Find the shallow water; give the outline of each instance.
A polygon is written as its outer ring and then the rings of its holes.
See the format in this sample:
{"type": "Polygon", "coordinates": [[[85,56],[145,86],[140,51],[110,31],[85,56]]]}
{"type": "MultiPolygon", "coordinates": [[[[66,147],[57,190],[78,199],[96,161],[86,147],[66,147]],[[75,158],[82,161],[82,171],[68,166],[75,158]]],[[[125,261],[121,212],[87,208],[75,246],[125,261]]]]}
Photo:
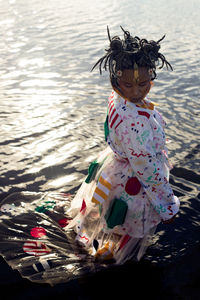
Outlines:
{"type": "Polygon", "coordinates": [[[59,0],[55,1],[23,0],[0,0],[0,113],[1,123],[0,146],[0,190],[2,197],[7,193],[24,190],[37,191],[63,190],[73,192],[77,189],[87,172],[88,165],[95,157],[97,152],[105,147],[103,126],[106,110],[106,101],[111,89],[109,83],[107,73],[99,77],[98,70],[90,72],[91,67],[103,54],[103,50],[107,45],[106,25],[110,26],[111,35],[121,34],[119,25],[141,37],[158,40],[166,33],[166,37],[162,44],[162,51],[174,67],[174,71],[158,70],[158,77],[149,97],[158,104],[168,124],[166,132],[170,141],[168,145],[172,162],[175,167],[172,173],[171,181],[176,194],[184,198],[196,197],[199,192],[200,172],[199,168],[200,136],[199,116],[200,112],[199,100],[200,82],[199,76],[200,66],[199,54],[200,48],[199,37],[200,29],[199,12],[200,4],[199,0],[170,0],[140,1],[118,0],[86,1],[59,0]]]}

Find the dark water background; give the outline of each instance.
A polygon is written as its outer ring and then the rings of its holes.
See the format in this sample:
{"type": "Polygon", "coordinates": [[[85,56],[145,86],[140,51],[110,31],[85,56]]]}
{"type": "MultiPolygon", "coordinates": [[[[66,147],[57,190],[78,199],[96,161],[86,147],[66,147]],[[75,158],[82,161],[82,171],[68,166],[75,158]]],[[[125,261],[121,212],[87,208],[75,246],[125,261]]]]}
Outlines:
{"type": "Polygon", "coordinates": [[[90,74],[91,67],[103,54],[103,50],[107,45],[106,25],[110,26],[111,35],[121,34],[120,25],[135,35],[149,39],[159,40],[166,32],[166,37],[162,44],[162,51],[174,67],[174,72],[164,70],[158,71],[158,79],[149,95],[151,99],[160,104],[160,110],[168,123],[167,136],[172,142],[168,144],[171,160],[175,167],[170,180],[176,193],[182,200],[197,197],[199,192],[200,172],[199,168],[200,136],[200,95],[200,62],[199,58],[200,48],[199,36],[200,32],[200,22],[199,18],[200,4],[199,0],[157,0],[153,1],[147,0],[103,0],[99,1],[53,0],[44,1],[36,0],[0,0],[0,188],[1,198],[12,192],[25,190],[34,191],[49,191],[53,190],[75,192],[86,174],[89,163],[95,158],[97,152],[105,147],[103,129],[107,98],[111,90],[107,73],[100,77],[97,70],[90,74]]]}

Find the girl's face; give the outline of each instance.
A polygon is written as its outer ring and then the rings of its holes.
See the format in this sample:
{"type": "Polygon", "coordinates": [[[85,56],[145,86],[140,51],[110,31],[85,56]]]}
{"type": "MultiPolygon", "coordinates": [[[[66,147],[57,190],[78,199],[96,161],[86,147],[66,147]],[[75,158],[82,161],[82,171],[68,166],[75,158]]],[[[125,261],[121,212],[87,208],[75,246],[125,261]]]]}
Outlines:
{"type": "Polygon", "coordinates": [[[144,67],[138,67],[138,72],[134,70],[130,69],[131,70],[127,69],[122,71],[122,75],[119,79],[118,77],[118,82],[120,89],[120,90],[125,98],[134,103],[141,103],[142,101],[146,96],[150,90],[151,86],[151,75],[148,69],[144,67]]]}

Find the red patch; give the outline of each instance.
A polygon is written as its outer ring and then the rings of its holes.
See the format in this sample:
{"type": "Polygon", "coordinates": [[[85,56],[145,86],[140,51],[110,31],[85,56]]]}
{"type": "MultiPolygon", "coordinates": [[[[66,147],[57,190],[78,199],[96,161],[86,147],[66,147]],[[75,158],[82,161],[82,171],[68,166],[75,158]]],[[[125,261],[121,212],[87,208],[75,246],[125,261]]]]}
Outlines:
{"type": "Polygon", "coordinates": [[[138,177],[132,177],[130,178],[129,178],[126,184],[125,189],[126,193],[130,195],[136,195],[140,192],[141,186],[141,185],[138,179],[136,178],[138,177]]]}
{"type": "Polygon", "coordinates": [[[30,233],[31,233],[32,236],[36,238],[40,238],[46,235],[46,230],[44,228],[40,227],[36,227],[32,229],[30,233]]]}
{"type": "Polygon", "coordinates": [[[138,114],[141,115],[142,115],[148,118],[149,119],[150,118],[150,114],[146,112],[142,111],[138,111],[138,114]]]}
{"type": "Polygon", "coordinates": [[[29,240],[24,243],[23,248],[24,252],[25,252],[30,255],[39,256],[47,254],[51,252],[51,249],[42,242],[29,240]]]}
{"type": "Polygon", "coordinates": [[[66,227],[69,223],[71,219],[65,218],[61,219],[58,221],[58,223],[62,228],[66,227]]]}
{"type": "Polygon", "coordinates": [[[127,244],[131,237],[127,234],[123,237],[123,238],[119,246],[119,250],[120,250],[127,244]]]}
{"type": "Polygon", "coordinates": [[[85,212],[86,207],[86,203],[84,199],[83,198],[82,205],[80,211],[80,213],[81,211],[83,215],[85,212]]]}

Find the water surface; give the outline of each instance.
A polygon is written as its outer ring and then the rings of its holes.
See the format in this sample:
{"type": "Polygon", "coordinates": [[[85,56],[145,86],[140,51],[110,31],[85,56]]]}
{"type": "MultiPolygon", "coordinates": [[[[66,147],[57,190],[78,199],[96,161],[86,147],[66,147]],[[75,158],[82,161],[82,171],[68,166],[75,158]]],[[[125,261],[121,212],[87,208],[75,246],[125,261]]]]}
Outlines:
{"type": "Polygon", "coordinates": [[[107,40],[106,25],[110,27],[111,35],[121,34],[120,24],[134,35],[146,38],[158,40],[166,33],[166,37],[162,44],[162,51],[174,67],[174,71],[158,70],[158,77],[149,97],[159,104],[159,108],[168,124],[166,132],[170,141],[168,145],[172,162],[175,167],[171,178],[176,194],[183,197],[197,196],[199,190],[198,185],[200,181],[199,169],[200,133],[199,119],[200,110],[199,101],[200,45],[199,41],[200,25],[199,16],[200,2],[196,0],[172,0],[138,1],[123,0],[79,1],[51,0],[42,2],[38,0],[0,0],[0,116],[1,120],[0,147],[0,190],[2,194],[23,190],[38,191],[63,190],[73,192],[77,189],[87,172],[88,165],[95,157],[98,151],[105,147],[103,129],[103,122],[106,112],[106,102],[111,90],[107,74],[99,75],[98,70],[90,72],[92,66],[103,53],[103,49],[108,45],[107,40]]]}

